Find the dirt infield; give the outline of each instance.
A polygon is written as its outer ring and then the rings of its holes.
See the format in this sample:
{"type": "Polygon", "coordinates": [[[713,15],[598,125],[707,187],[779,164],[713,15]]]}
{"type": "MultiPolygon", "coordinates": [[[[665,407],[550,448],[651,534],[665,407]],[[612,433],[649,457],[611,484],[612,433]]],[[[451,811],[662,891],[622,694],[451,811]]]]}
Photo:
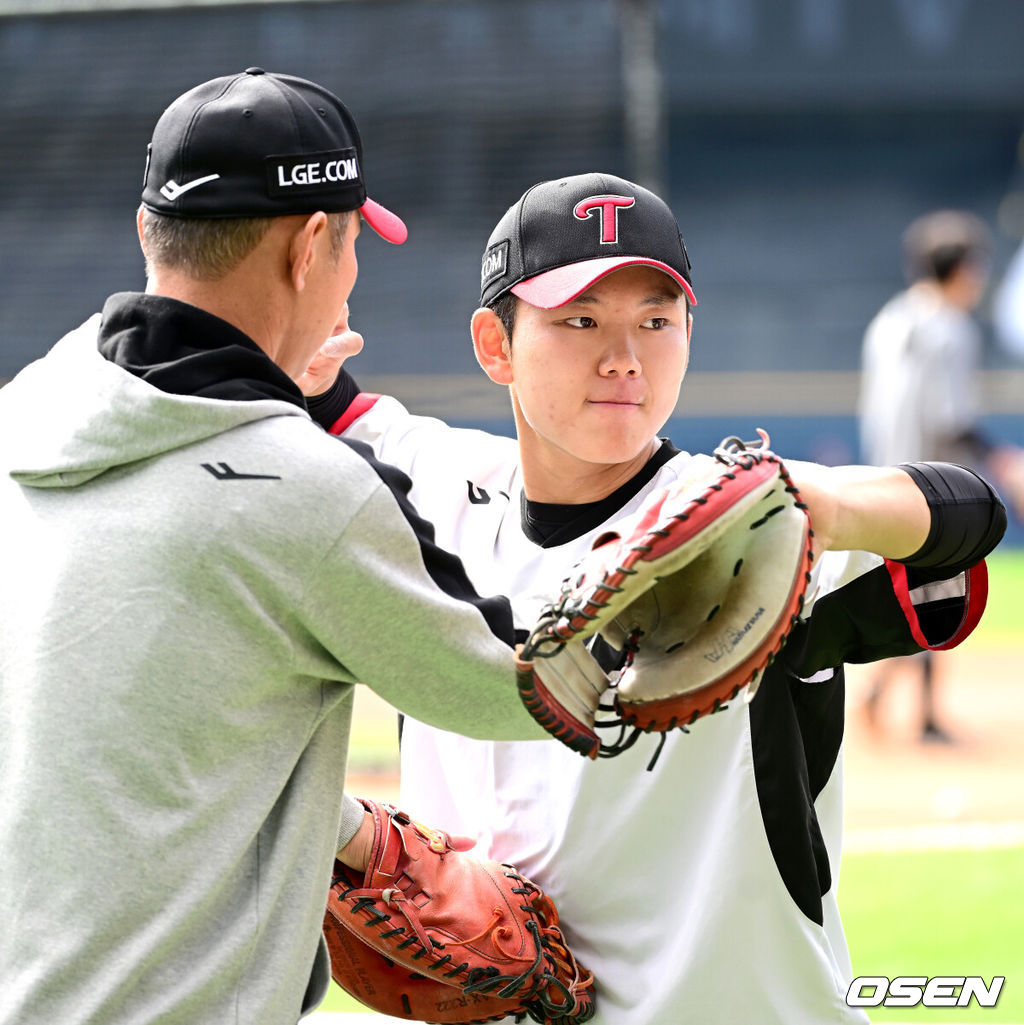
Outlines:
{"type": "MultiPolygon", "coordinates": [[[[979,823],[1024,823],[1024,686],[1019,678],[1021,649],[1013,644],[975,643],[972,638],[956,650],[937,656],[937,688],[939,713],[956,742],[950,745],[921,743],[917,737],[918,685],[912,665],[899,665],[881,705],[881,728],[868,727],[863,701],[874,667],[849,666],[846,747],[846,825],[852,842],[864,831],[926,826],[955,826],[979,823]]],[[[350,793],[389,799],[397,798],[396,756],[366,767],[354,759],[347,784],[350,793]]],[[[392,724],[395,712],[362,686],[357,695],[355,728],[378,728],[382,719],[392,724]]]]}
{"type": "Polygon", "coordinates": [[[863,700],[874,667],[850,666],[847,708],[846,771],[846,822],[848,831],[887,827],[983,822],[1024,822],[1024,690],[1019,679],[1021,648],[1009,643],[999,645],[975,643],[971,638],[959,648],[936,656],[939,715],[956,742],[948,745],[918,741],[919,685],[915,665],[900,664],[882,703],[879,729],[869,728],[863,700]]]}

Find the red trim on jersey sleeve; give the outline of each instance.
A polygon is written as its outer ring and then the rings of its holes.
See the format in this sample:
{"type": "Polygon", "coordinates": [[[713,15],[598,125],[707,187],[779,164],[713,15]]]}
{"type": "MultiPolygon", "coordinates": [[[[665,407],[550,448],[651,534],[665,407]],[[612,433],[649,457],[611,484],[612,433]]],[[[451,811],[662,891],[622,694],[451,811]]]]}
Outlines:
{"type": "Polygon", "coordinates": [[[345,412],[331,427],[329,432],[333,435],[340,435],[353,423],[372,408],[382,396],[376,393],[359,393],[350,404],[345,412]]]}
{"type": "Polygon", "coordinates": [[[988,594],[988,581],[987,564],[983,561],[966,571],[966,608],[964,618],[959,629],[949,641],[934,650],[947,650],[956,646],[969,636],[977,626],[986,607],[988,594]]]}
{"type": "Polygon", "coordinates": [[[958,628],[948,640],[938,644],[929,643],[923,631],[914,605],[911,598],[905,565],[887,559],[885,563],[891,578],[895,594],[916,642],[926,650],[947,650],[957,646],[972,633],[978,624],[987,604],[988,590],[987,564],[983,561],[965,571],[964,613],[958,628]]]}

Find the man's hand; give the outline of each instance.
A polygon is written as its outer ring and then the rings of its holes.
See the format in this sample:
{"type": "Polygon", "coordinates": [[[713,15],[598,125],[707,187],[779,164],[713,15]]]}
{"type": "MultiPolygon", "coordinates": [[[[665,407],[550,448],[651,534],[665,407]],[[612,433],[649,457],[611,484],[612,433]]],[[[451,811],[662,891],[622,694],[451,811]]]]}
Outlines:
{"type": "MultiPolygon", "coordinates": [[[[373,813],[365,809],[363,820],[359,828],[346,845],[337,851],[335,857],[344,865],[359,872],[365,872],[369,865],[373,852],[376,825],[373,813]]],[[[473,837],[448,834],[448,842],[452,849],[461,852],[469,851],[477,843],[473,837]]]]}
{"type": "Polygon", "coordinates": [[[347,844],[336,852],[336,859],[348,867],[360,872],[365,872],[370,862],[375,834],[375,822],[373,814],[369,811],[364,811],[364,817],[361,825],[347,844]]]}
{"type": "Polygon", "coordinates": [[[361,351],[364,342],[361,334],[350,330],[348,324],[349,309],[347,303],[331,337],[322,345],[306,370],[296,381],[303,394],[308,397],[320,394],[328,390],[334,383],[345,360],[361,351]]]}

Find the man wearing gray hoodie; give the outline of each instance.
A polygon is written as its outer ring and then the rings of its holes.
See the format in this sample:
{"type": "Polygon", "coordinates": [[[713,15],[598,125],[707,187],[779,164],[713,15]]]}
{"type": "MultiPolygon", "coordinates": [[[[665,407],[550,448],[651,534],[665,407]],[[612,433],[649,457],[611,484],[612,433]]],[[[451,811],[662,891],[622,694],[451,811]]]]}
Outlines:
{"type": "Polygon", "coordinates": [[[403,222],[365,196],[360,138],[349,112],[335,96],[313,82],[254,69],[199,85],[175,101],[159,118],[149,150],[138,228],[149,274],[146,294],[119,293],[0,392],[0,1025],[139,1025],[291,1025],[323,996],[329,976],[318,940],[335,851],[357,833],[362,810],[341,802],[353,690],[357,679],[416,719],[481,738],[546,739],[517,696],[513,661],[513,612],[506,598],[483,598],[408,502],[409,479],[375,460],[368,446],[331,437],[311,422],[296,382],[322,342],[341,325],[356,276],[355,244],[362,220],[393,244],[405,239],[403,222]]]}

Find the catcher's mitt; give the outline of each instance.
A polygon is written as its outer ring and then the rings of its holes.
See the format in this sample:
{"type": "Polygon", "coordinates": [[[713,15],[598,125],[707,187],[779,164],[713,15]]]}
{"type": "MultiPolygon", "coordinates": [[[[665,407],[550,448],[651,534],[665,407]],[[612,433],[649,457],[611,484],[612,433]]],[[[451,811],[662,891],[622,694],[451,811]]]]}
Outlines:
{"type": "Polygon", "coordinates": [[[593,981],[566,946],[552,901],[534,884],[508,865],[473,858],[457,850],[448,834],[424,827],[390,805],[361,799],[374,818],[375,835],[369,868],[362,875],[337,862],[323,925],[336,983],[371,1008],[395,1017],[439,1023],[485,1022],[515,1016],[553,1025],[574,1025],[588,1021],[594,1013],[593,981]]]}
{"type": "Polygon", "coordinates": [[[596,539],[594,547],[565,580],[558,600],[546,607],[519,655],[519,686],[525,705],[550,732],[590,757],[619,753],[642,732],[681,729],[716,711],[746,686],[748,700],[754,696],[761,672],[774,660],[799,614],[810,575],[812,534],[807,511],[782,462],[768,448],[768,436],[761,430],[761,445],[726,438],[700,477],[676,483],[653,494],[634,517],[596,539]],[[626,657],[615,687],[614,708],[619,717],[596,725],[621,727],[618,742],[602,745],[573,700],[583,691],[578,677],[587,677],[594,693],[611,682],[580,642],[597,633],[626,657]]]}

